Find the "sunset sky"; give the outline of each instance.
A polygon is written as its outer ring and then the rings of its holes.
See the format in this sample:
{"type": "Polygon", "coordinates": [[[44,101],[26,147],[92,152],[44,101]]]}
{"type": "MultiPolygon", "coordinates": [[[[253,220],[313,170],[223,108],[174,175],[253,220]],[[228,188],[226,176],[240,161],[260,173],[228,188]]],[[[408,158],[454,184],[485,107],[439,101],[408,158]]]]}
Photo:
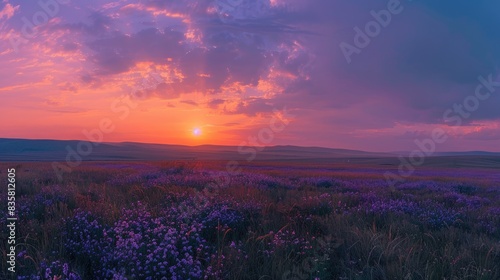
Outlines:
{"type": "Polygon", "coordinates": [[[287,123],[266,145],[316,146],[377,151],[414,150],[415,140],[429,138],[435,128],[443,129],[450,137],[436,148],[440,151],[457,151],[474,150],[500,151],[500,83],[499,71],[500,53],[500,2],[496,0],[389,1],[303,0],[189,0],[161,1],[157,0],[121,1],[90,0],[86,1],[53,0],[29,1],[0,0],[0,138],[59,139],[85,139],[84,131],[94,131],[104,119],[114,130],[103,135],[106,142],[132,141],[137,142],[196,145],[205,144],[238,145],[255,138],[277,118],[287,123]],[[370,42],[360,47],[355,41],[356,26],[364,33],[377,16],[388,14],[392,18],[379,17],[377,34],[369,38],[370,42]],[[346,57],[341,43],[357,50],[346,57]],[[457,113],[457,104],[465,111],[457,113]]]}

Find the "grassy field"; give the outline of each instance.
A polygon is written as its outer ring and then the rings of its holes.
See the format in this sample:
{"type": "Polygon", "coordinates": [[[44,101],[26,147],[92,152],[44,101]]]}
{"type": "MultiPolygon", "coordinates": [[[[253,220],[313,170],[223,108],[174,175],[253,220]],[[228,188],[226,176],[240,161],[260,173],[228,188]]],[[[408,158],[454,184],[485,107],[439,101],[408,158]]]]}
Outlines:
{"type": "MultiPolygon", "coordinates": [[[[410,178],[394,187],[388,187],[383,175],[385,171],[395,169],[395,165],[385,165],[320,162],[258,162],[242,166],[241,170],[230,176],[225,171],[225,161],[173,162],[86,162],[58,181],[49,163],[2,163],[0,176],[5,179],[7,168],[16,168],[17,260],[17,279],[486,279],[500,279],[500,174],[497,168],[462,167],[437,163],[417,170],[410,178]]],[[[1,279],[8,279],[13,275],[7,272],[7,249],[6,211],[1,211],[2,257],[1,279]]],[[[7,183],[0,190],[1,205],[7,205],[7,183]]]]}

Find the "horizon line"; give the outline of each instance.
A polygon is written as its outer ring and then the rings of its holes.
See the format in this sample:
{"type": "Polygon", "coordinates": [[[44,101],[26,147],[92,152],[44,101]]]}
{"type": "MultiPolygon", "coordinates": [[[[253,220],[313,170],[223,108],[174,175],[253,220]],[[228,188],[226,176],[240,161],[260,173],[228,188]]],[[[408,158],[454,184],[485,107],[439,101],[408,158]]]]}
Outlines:
{"type": "MultiPolygon", "coordinates": [[[[314,148],[336,150],[355,151],[359,152],[372,153],[381,153],[394,154],[396,157],[402,153],[408,153],[413,152],[409,150],[407,151],[373,151],[354,149],[334,147],[314,146],[304,146],[288,144],[284,144],[280,145],[269,145],[257,146],[267,148],[274,147],[286,147],[309,148],[314,148]]],[[[140,142],[130,141],[122,141],[118,142],[108,141],[97,142],[97,143],[110,144],[126,144],[128,143],[133,144],[156,145],[174,146],[191,147],[215,146],[218,147],[240,147],[240,145],[232,145],[210,144],[189,145],[185,144],[163,143],[140,142]]],[[[37,138],[16,138],[0,137],[0,140],[19,140],[42,141],[81,141],[95,143],[97,141],[93,141],[81,139],[59,139],[37,138]]],[[[460,151],[454,150],[456,151],[436,151],[428,156],[433,156],[433,154],[448,153],[495,153],[500,154],[500,151],[474,150],[466,150],[460,151]]],[[[252,147],[254,146],[249,145],[248,145],[242,147],[252,147]]]]}

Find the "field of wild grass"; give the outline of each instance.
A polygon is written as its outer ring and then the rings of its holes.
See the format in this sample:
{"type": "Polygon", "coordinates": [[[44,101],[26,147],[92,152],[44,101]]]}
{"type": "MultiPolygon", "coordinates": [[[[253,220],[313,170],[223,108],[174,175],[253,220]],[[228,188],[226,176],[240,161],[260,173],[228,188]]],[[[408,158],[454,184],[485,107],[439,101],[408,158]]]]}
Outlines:
{"type": "MultiPolygon", "coordinates": [[[[18,221],[17,242],[17,279],[321,279],[500,279],[500,175],[497,169],[420,169],[408,180],[392,188],[386,185],[383,174],[387,167],[289,163],[260,163],[244,166],[239,173],[227,177],[225,163],[211,162],[89,162],[64,175],[63,182],[58,181],[49,163],[1,164],[0,176],[4,179],[7,168],[16,167],[16,196],[18,221]]],[[[2,210],[0,216],[2,263],[1,279],[9,279],[6,267],[6,211],[2,210]]],[[[0,190],[1,205],[6,205],[6,184],[0,190]]]]}

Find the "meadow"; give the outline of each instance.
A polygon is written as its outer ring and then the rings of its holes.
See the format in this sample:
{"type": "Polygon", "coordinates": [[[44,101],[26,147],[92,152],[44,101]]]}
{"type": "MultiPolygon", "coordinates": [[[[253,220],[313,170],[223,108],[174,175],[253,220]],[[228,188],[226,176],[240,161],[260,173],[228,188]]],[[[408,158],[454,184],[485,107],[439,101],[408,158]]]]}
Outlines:
{"type": "MultiPolygon", "coordinates": [[[[0,176],[4,179],[7,168],[16,167],[17,237],[17,279],[322,279],[416,279],[500,279],[500,173],[497,168],[421,167],[407,180],[392,187],[387,185],[382,173],[396,167],[365,164],[293,162],[256,162],[242,166],[242,171],[232,176],[225,175],[225,161],[169,161],[165,162],[85,162],[58,182],[49,162],[2,163],[0,176]]],[[[0,215],[2,262],[1,280],[13,276],[7,272],[6,211],[1,210],[0,215]]],[[[0,189],[0,205],[6,205],[6,186],[0,189]]]]}

